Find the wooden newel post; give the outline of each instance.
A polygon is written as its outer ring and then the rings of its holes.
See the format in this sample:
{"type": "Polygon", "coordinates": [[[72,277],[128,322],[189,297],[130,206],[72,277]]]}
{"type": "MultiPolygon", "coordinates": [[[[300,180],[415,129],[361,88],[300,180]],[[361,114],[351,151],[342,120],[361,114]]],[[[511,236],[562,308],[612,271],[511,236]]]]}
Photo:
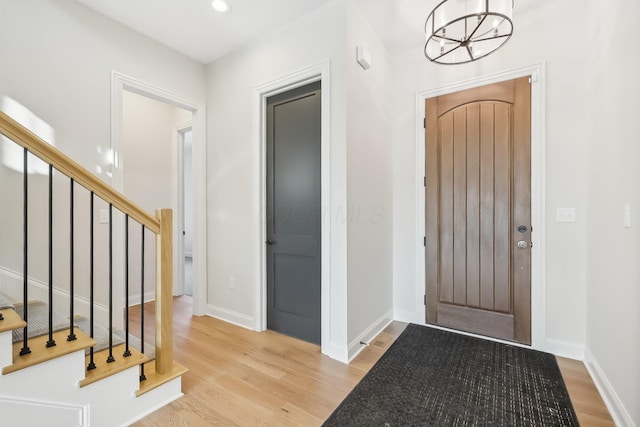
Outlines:
{"type": "Polygon", "coordinates": [[[172,303],[173,287],[172,281],[173,275],[172,269],[173,265],[172,254],[172,209],[158,209],[155,216],[160,222],[160,233],[156,235],[156,344],[156,373],[163,374],[171,371],[173,362],[173,307],[172,303]]]}

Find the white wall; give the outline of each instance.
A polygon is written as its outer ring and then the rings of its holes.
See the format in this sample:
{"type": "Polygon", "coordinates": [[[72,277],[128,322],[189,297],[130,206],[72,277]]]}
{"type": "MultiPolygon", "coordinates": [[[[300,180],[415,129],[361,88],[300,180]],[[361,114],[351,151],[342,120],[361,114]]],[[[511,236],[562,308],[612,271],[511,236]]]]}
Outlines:
{"type": "Polygon", "coordinates": [[[640,426],[640,305],[640,225],[638,214],[640,210],[640,148],[637,127],[639,109],[637,101],[640,96],[640,52],[636,49],[629,50],[629,40],[640,39],[640,30],[636,22],[640,12],[640,3],[634,0],[607,2],[593,0],[589,2],[589,36],[586,43],[590,48],[586,66],[588,111],[586,123],[588,156],[587,207],[587,328],[586,345],[588,349],[586,361],[595,378],[605,387],[605,395],[619,406],[613,412],[621,425],[640,426]],[[629,202],[632,209],[631,228],[623,227],[623,206],[629,202]]]}
{"type": "MultiPolygon", "coordinates": [[[[416,243],[423,237],[418,235],[417,222],[425,220],[416,216],[416,184],[421,185],[423,177],[416,174],[416,153],[416,119],[416,93],[431,90],[470,79],[541,63],[546,63],[546,154],[545,158],[546,204],[546,275],[545,279],[546,303],[546,338],[555,344],[557,348],[568,353],[581,351],[585,336],[585,280],[586,258],[585,250],[586,200],[586,147],[584,143],[587,134],[584,124],[588,96],[584,88],[585,46],[581,43],[573,43],[568,47],[565,39],[584,30],[585,12],[569,0],[551,2],[517,3],[514,13],[515,33],[511,40],[495,53],[477,62],[458,66],[444,66],[430,63],[422,53],[424,39],[416,39],[410,50],[397,52],[393,59],[394,99],[394,305],[398,318],[424,323],[423,283],[417,281],[417,269],[422,267],[423,252],[416,249],[416,243]],[[578,221],[568,224],[555,222],[556,207],[576,207],[578,221]]],[[[413,15],[421,15],[417,9],[413,15]]]]}
{"type": "Polygon", "coordinates": [[[115,70],[196,100],[204,100],[204,66],[129,29],[73,1],[4,0],[0,5],[0,53],[4,59],[0,72],[0,93],[10,96],[25,105],[55,128],[57,147],[70,154],[83,165],[106,180],[109,163],[105,155],[110,147],[110,119],[109,114],[111,70],[115,70]],[[96,172],[99,166],[103,172],[96,172]]]}
{"type": "Polygon", "coordinates": [[[245,47],[207,66],[208,92],[208,105],[207,198],[209,266],[208,289],[209,313],[251,327],[255,325],[257,289],[261,274],[259,266],[261,246],[260,220],[264,207],[260,205],[260,154],[257,149],[254,116],[255,87],[326,60],[330,60],[331,132],[331,201],[332,205],[331,252],[331,273],[331,279],[337,301],[331,308],[336,311],[331,340],[346,353],[346,243],[346,224],[338,219],[341,212],[346,212],[346,82],[344,37],[345,27],[344,0],[335,0],[245,47]],[[235,278],[236,288],[229,288],[230,277],[235,278]]]}
{"type": "MultiPolygon", "coordinates": [[[[57,147],[109,183],[111,123],[110,112],[111,71],[115,70],[199,101],[205,100],[204,66],[125,27],[73,1],[3,0],[0,4],[0,55],[3,59],[0,69],[0,95],[8,96],[24,105],[54,128],[57,147]]],[[[67,220],[56,214],[56,261],[56,282],[63,286],[68,280],[68,258],[65,240],[68,230],[67,220]]],[[[4,227],[1,244],[20,251],[22,240],[19,232],[21,225],[21,206],[19,202],[10,209],[2,209],[4,227]]],[[[55,205],[62,212],[68,211],[68,183],[56,178],[55,205]]],[[[46,203],[34,200],[33,231],[46,231],[46,203]]],[[[13,172],[2,171],[2,191],[19,190],[19,175],[13,172]],[[5,179],[10,176],[17,185],[9,185],[5,179]]],[[[75,264],[78,269],[77,286],[87,289],[88,263],[78,259],[75,264]]],[[[20,270],[21,260],[3,250],[0,265],[20,270]]],[[[46,280],[46,264],[34,262],[32,271],[38,280],[46,280]]],[[[34,260],[42,260],[43,242],[33,237],[34,260]]],[[[104,257],[95,265],[98,281],[106,278],[104,257]]],[[[40,176],[33,179],[34,191],[46,188],[46,178],[40,176]]],[[[87,223],[87,209],[78,206],[78,223],[87,223]]],[[[76,203],[87,205],[86,196],[78,189],[76,203]]],[[[97,227],[98,239],[105,242],[104,228],[97,227]]],[[[9,194],[6,200],[16,200],[15,195],[9,194]]],[[[104,248],[96,248],[97,252],[104,254],[104,248]]],[[[83,246],[81,254],[88,252],[83,246]]]]}
{"type": "Polygon", "coordinates": [[[346,36],[347,74],[347,141],[348,237],[348,334],[350,357],[361,348],[360,341],[368,341],[393,317],[392,272],[393,248],[393,174],[392,167],[393,151],[391,130],[393,112],[390,107],[391,62],[385,49],[353,3],[349,2],[347,6],[347,32],[346,36]],[[362,46],[370,52],[372,57],[372,67],[365,71],[356,61],[356,46],[362,46]]]}
{"type": "MultiPolygon", "coordinates": [[[[123,175],[123,194],[148,212],[152,213],[161,208],[170,208],[177,212],[178,190],[178,136],[176,130],[177,125],[191,119],[191,113],[168,104],[124,90],[123,97],[123,108],[121,156],[123,175]]],[[[140,295],[139,281],[140,273],[139,261],[140,247],[140,225],[130,220],[130,282],[136,284],[130,288],[130,295],[134,301],[139,301],[140,295]]],[[[153,297],[155,286],[155,236],[150,232],[145,237],[145,295],[153,297]]],[[[173,241],[177,242],[181,237],[174,232],[173,241]]],[[[174,222],[178,219],[174,212],[174,222]]],[[[174,258],[174,262],[180,261],[174,258]]]]}

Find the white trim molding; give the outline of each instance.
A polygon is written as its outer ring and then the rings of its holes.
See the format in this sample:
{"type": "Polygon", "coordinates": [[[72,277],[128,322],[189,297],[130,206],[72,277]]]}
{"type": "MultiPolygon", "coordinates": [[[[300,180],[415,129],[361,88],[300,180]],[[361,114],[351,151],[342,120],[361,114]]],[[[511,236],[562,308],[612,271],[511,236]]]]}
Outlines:
{"type": "Polygon", "coordinates": [[[475,78],[430,90],[418,92],[416,96],[415,139],[416,178],[415,185],[416,215],[416,228],[417,232],[415,251],[417,257],[416,268],[415,298],[416,304],[414,314],[406,311],[401,312],[403,320],[421,324],[425,323],[425,307],[422,302],[425,291],[425,262],[423,241],[421,236],[425,236],[425,204],[423,180],[425,173],[425,157],[423,120],[425,116],[425,100],[431,98],[459,91],[527,76],[531,76],[531,195],[532,239],[533,245],[531,250],[532,260],[531,300],[532,348],[546,350],[545,283],[545,183],[545,63],[540,63],[503,72],[475,78]]]}
{"type": "MultiPolygon", "coordinates": [[[[132,306],[140,305],[141,303],[141,298],[140,294],[134,294],[136,295],[131,295],[129,299],[129,305],[132,306]]],[[[146,303],[154,301],[156,296],[154,291],[148,291],[144,293],[144,302],[146,303]]]]}
{"type": "MultiPolygon", "coordinates": [[[[193,222],[194,231],[193,242],[193,315],[203,315],[205,311],[205,303],[207,295],[207,252],[206,239],[207,233],[206,210],[207,203],[206,178],[206,106],[199,102],[112,70],[111,77],[111,147],[113,153],[120,153],[122,148],[122,137],[123,91],[128,91],[192,112],[193,146],[193,191],[194,195],[193,206],[194,215],[193,222]]],[[[113,167],[112,172],[112,185],[117,191],[122,191],[123,185],[123,169],[113,167]]],[[[174,267],[180,260],[174,258],[174,267]]],[[[176,273],[182,270],[174,268],[176,273]]]]}
{"type": "Polygon", "coordinates": [[[207,315],[224,321],[247,329],[254,330],[255,322],[254,317],[243,314],[238,312],[214,305],[208,303],[206,313],[207,315]]]}
{"type": "Polygon", "coordinates": [[[383,331],[390,323],[394,321],[393,310],[390,310],[382,316],[364,331],[349,344],[348,349],[349,355],[348,359],[349,363],[364,349],[366,345],[369,345],[370,341],[383,331]]]}
{"type": "MultiPolygon", "coordinates": [[[[331,97],[330,61],[329,59],[301,69],[276,79],[254,87],[253,101],[254,169],[260,171],[254,183],[254,193],[256,216],[259,220],[260,239],[256,244],[254,263],[259,274],[255,287],[255,330],[262,331],[266,329],[266,283],[266,251],[264,245],[266,238],[266,157],[266,101],[268,97],[320,80],[322,89],[321,120],[321,208],[324,213],[332,213],[331,192],[331,97]]],[[[331,307],[338,307],[339,303],[331,277],[331,267],[337,254],[332,252],[332,244],[341,243],[332,240],[331,214],[322,215],[321,258],[321,348],[323,353],[335,359],[346,362],[348,353],[346,343],[334,342],[336,337],[341,335],[337,329],[346,325],[346,312],[343,319],[336,319],[331,307]]],[[[346,236],[334,236],[334,240],[344,239],[343,243],[346,247],[346,236]]]]}
{"type": "Polygon", "coordinates": [[[584,353],[584,363],[608,409],[616,425],[620,427],[637,427],[632,418],[629,412],[618,395],[594,356],[587,347],[584,353]]]}
{"type": "Polygon", "coordinates": [[[584,360],[584,356],[585,350],[583,345],[568,342],[555,339],[547,338],[546,341],[545,351],[554,354],[554,355],[580,361],[584,360]]]}

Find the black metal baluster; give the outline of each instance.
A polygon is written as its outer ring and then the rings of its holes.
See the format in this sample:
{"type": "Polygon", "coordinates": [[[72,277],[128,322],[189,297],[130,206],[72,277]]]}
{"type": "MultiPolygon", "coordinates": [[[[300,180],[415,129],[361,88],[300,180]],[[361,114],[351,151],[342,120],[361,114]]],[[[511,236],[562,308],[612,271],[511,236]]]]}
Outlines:
{"type": "Polygon", "coordinates": [[[23,319],[27,324],[23,330],[23,346],[20,352],[20,355],[25,355],[32,352],[28,346],[28,288],[28,150],[24,147],[23,154],[23,237],[23,319]]]}
{"type": "Polygon", "coordinates": [[[108,330],[109,340],[109,355],[106,361],[107,363],[111,363],[115,361],[115,358],[113,356],[113,339],[112,335],[113,327],[113,232],[112,222],[113,216],[113,206],[111,203],[109,206],[109,266],[108,264],[109,272],[109,326],[108,330]]]}
{"type": "Polygon", "coordinates": [[[128,357],[132,355],[129,348],[129,217],[128,213],[125,217],[125,298],[126,302],[125,317],[125,352],[123,353],[123,357],[128,357]]]}
{"type": "Polygon", "coordinates": [[[49,256],[49,275],[48,302],[49,306],[48,321],[48,328],[49,338],[46,344],[47,348],[55,346],[56,342],[53,338],[53,166],[49,164],[49,184],[48,188],[49,192],[49,240],[48,244],[49,256]]]}
{"type": "MultiPolygon", "coordinates": [[[[90,205],[90,303],[89,312],[90,320],[90,335],[92,339],[94,336],[94,192],[91,190],[90,205]]],[[[97,369],[94,360],[94,345],[90,349],[90,358],[87,370],[97,369]]]]}
{"type": "Polygon", "coordinates": [[[74,180],[70,178],[70,328],[70,332],[67,338],[67,341],[72,341],[78,339],[74,332],[74,180]]]}
{"type": "MultiPolygon", "coordinates": [[[[145,345],[144,336],[144,276],[145,242],[145,227],[146,226],[142,225],[141,240],[141,289],[140,293],[141,297],[140,313],[141,325],[141,353],[144,354],[144,343],[145,345]]],[[[140,364],[140,381],[143,381],[147,379],[144,372],[144,364],[140,364]]]]}

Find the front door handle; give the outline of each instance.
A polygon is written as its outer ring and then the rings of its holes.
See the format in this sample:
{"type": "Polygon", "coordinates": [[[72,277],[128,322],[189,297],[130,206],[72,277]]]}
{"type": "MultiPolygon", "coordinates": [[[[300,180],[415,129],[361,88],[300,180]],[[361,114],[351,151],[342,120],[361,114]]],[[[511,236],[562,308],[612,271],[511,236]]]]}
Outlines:
{"type": "Polygon", "coordinates": [[[267,245],[272,245],[276,243],[276,242],[269,239],[266,242],[267,245]]]}
{"type": "Polygon", "coordinates": [[[523,240],[517,242],[517,247],[522,249],[526,249],[529,246],[527,242],[523,240]]]}

